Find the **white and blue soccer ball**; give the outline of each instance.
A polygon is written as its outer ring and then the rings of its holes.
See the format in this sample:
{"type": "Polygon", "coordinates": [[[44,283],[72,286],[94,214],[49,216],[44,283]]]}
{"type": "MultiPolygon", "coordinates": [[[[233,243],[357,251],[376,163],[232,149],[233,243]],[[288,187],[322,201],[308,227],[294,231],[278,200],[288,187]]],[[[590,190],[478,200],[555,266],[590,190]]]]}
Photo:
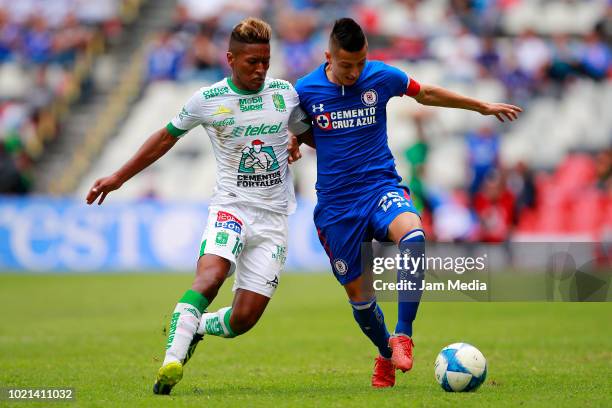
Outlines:
{"type": "Polygon", "coordinates": [[[454,343],[442,349],[435,362],[434,369],[436,379],[445,391],[452,392],[463,392],[474,391],[485,381],[487,373],[487,363],[483,354],[475,347],[466,343],[454,343]]]}

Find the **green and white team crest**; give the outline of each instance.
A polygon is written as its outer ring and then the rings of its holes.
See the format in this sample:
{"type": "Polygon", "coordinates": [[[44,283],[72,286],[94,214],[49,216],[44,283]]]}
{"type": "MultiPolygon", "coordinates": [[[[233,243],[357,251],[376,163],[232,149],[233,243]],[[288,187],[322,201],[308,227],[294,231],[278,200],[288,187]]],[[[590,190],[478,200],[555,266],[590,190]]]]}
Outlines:
{"type": "Polygon", "coordinates": [[[227,232],[221,231],[217,233],[215,240],[215,244],[218,246],[226,246],[228,242],[229,235],[227,232]]]}
{"type": "Polygon", "coordinates": [[[264,146],[264,142],[258,139],[251,141],[251,146],[245,146],[242,152],[242,156],[240,162],[238,171],[241,173],[247,173],[251,174],[256,173],[265,173],[279,169],[278,161],[272,146],[264,146]]]}
{"type": "Polygon", "coordinates": [[[277,93],[272,94],[272,98],[275,108],[278,112],[285,112],[286,110],[286,105],[284,99],[282,95],[277,93]]]}

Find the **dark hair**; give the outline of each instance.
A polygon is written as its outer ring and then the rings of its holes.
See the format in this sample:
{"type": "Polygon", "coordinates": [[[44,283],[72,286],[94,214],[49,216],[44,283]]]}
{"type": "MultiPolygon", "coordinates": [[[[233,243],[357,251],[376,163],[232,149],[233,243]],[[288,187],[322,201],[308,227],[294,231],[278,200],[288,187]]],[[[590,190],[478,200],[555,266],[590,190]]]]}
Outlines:
{"type": "Polygon", "coordinates": [[[356,52],[362,50],[366,43],[365,35],[360,25],[351,18],[342,18],[335,21],[330,37],[330,47],[337,46],[340,48],[350,52],[356,52]]]}

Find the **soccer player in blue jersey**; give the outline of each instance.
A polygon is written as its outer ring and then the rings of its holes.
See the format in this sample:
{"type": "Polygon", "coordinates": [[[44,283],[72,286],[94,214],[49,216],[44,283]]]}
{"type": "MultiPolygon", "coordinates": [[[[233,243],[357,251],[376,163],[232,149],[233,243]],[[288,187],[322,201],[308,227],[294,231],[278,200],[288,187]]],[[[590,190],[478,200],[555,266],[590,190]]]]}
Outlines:
{"type": "MultiPolygon", "coordinates": [[[[301,134],[300,140],[317,149],[317,181],[316,186],[318,202],[314,212],[314,219],[321,242],[329,258],[335,277],[345,288],[355,319],[364,333],[378,349],[372,380],[373,387],[389,387],[395,384],[395,370],[409,371],[413,364],[412,325],[419,307],[420,293],[411,294],[408,301],[398,301],[398,321],[393,335],[389,334],[384,321],[384,317],[361,266],[361,244],[373,240],[394,242],[403,253],[410,252],[410,256],[422,257],[425,238],[420,218],[411,201],[408,190],[400,184],[401,179],[395,168],[394,159],[387,143],[386,104],[392,97],[408,95],[421,104],[472,110],[485,115],[495,115],[500,121],[516,119],[521,109],[516,106],[500,103],[489,103],[463,96],[440,87],[420,84],[400,70],[381,62],[367,60],[368,43],[361,27],[352,19],[344,18],[336,21],[331,34],[325,63],[296,83],[302,109],[308,113],[313,125],[311,138],[301,134]]],[[[410,278],[422,279],[424,270],[410,271],[410,278]]]]}

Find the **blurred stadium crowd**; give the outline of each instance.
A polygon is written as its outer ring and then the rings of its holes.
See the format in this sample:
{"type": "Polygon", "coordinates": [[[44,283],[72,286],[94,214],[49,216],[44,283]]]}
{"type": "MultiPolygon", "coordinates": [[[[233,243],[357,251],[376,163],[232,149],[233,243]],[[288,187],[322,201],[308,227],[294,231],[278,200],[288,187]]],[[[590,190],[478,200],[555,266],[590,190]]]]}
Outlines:
{"type": "Polygon", "coordinates": [[[28,193],[32,187],[31,172],[33,164],[44,152],[44,145],[54,139],[60,130],[62,120],[69,112],[70,106],[78,101],[83,92],[87,92],[89,76],[94,57],[98,54],[120,34],[125,17],[137,7],[140,0],[22,0],[16,1],[0,0],[0,192],[19,193],[28,193]]]}
{"type": "MultiPolygon", "coordinates": [[[[349,15],[360,21],[369,37],[370,58],[384,60],[403,68],[418,81],[436,83],[472,95],[521,105],[527,111],[515,126],[505,127],[459,114],[438,117],[432,110],[417,108],[399,110],[407,130],[395,130],[389,138],[400,169],[424,215],[429,235],[442,240],[480,240],[499,243],[512,234],[550,233],[583,234],[599,238],[612,233],[612,117],[605,108],[612,105],[612,0],[364,0],[360,1],[302,0],[279,1],[179,0],[166,28],[155,35],[146,54],[144,85],[170,81],[212,83],[226,76],[225,54],[228,34],[237,22],[248,15],[261,16],[274,27],[272,75],[294,81],[321,63],[330,26],[336,18],[349,15]],[[443,166],[458,159],[466,175],[444,174],[443,166]]],[[[0,71],[17,69],[25,80],[1,86],[0,99],[1,179],[11,172],[19,173],[21,182],[0,186],[0,191],[28,192],[28,166],[42,151],[41,145],[59,124],[45,116],[51,105],[73,103],[87,83],[87,72],[76,74],[80,54],[87,53],[95,37],[105,44],[121,29],[120,1],[32,1],[0,2],[0,71]]],[[[297,175],[298,192],[313,180],[297,175]]]]}
{"type": "Polygon", "coordinates": [[[472,0],[433,1],[411,0],[334,1],[320,0],[265,1],[255,0],[246,2],[179,0],[173,25],[160,34],[149,55],[149,80],[169,79],[174,80],[186,79],[195,74],[216,79],[224,77],[227,36],[237,21],[249,15],[261,16],[273,24],[277,38],[275,51],[282,54],[282,71],[278,74],[294,82],[321,62],[321,50],[325,50],[329,26],[336,19],[348,14],[360,21],[368,33],[372,59],[417,61],[422,60],[435,60],[452,69],[452,75],[467,81],[480,77],[491,76],[503,83],[515,101],[523,100],[546,87],[548,81],[560,83],[579,75],[600,81],[609,77],[612,58],[609,45],[612,41],[612,3],[598,0],[572,1],[472,0]]]}

